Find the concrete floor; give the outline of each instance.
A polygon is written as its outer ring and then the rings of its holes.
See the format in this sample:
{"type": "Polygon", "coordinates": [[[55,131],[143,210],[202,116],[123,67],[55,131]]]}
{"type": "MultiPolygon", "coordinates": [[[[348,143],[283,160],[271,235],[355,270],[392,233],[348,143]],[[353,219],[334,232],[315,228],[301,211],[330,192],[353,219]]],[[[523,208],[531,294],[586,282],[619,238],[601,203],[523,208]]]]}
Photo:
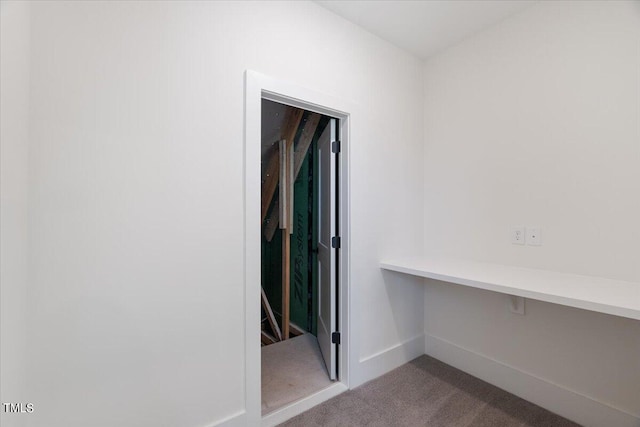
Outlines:
{"type": "Polygon", "coordinates": [[[288,340],[262,347],[262,414],[264,415],[295,401],[321,390],[331,385],[324,362],[322,358],[316,337],[310,334],[305,334],[288,340]]]}

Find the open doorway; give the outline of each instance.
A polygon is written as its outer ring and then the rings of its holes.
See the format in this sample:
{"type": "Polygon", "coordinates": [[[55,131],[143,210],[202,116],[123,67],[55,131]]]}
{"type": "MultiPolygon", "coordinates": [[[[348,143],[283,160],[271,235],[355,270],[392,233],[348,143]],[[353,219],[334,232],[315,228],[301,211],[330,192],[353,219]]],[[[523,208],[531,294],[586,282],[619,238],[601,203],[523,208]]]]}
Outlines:
{"type": "Polygon", "coordinates": [[[337,328],[338,286],[338,251],[340,247],[338,212],[339,184],[338,180],[339,122],[337,118],[262,98],[261,113],[261,213],[262,224],[261,247],[261,310],[262,414],[266,415],[282,407],[328,387],[338,378],[337,345],[341,339],[337,328]]]}

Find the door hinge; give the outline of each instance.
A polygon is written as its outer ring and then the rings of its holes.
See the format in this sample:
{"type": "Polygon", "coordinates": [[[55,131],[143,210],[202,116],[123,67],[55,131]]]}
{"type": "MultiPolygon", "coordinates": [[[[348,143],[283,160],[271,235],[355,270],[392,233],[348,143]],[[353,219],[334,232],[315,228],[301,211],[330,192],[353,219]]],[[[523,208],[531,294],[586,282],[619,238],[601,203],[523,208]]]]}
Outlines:
{"type": "Polygon", "coordinates": [[[339,236],[333,236],[331,242],[332,248],[336,249],[341,247],[341,240],[339,236]]]}
{"type": "Polygon", "coordinates": [[[338,141],[333,141],[332,144],[332,153],[339,153],[341,150],[341,143],[338,139],[338,141]]]}
{"type": "Polygon", "coordinates": [[[332,344],[340,344],[341,342],[341,336],[340,332],[333,332],[331,336],[332,344]]]}

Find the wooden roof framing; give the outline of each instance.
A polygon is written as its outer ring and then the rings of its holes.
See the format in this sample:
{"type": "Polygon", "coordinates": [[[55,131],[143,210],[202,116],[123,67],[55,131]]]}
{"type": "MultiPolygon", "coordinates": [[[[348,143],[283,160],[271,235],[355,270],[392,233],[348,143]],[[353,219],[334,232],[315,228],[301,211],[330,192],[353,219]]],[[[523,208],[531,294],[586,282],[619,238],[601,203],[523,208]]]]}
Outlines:
{"type": "MultiPolygon", "coordinates": [[[[304,124],[294,155],[294,174],[293,181],[297,180],[299,173],[320,121],[322,115],[315,113],[311,113],[304,124]]],[[[279,224],[279,195],[275,199],[274,205],[269,214],[269,218],[264,226],[264,234],[267,241],[271,241],[279,224]]],[[[274,151],[271,157],[278,157],[277,152],[274,151]]],[[[264,216],[263,221],[264,224],[264,216]]]]}
{"type": "Polygon", "coordinates": [[[263,345],[289,338],[290,326],[289,322],[290,262],[290,235],[293,231],[293,223],[292,218],[280,224],[281,218],[286,218],[281,211],[285,208],[292,211],[293,203],[293,185],[297,178],[322,116],[316,113],[310,113],[306,120],[302,122],[304,111],[298,108],[290,107],[287,112],[280,140],[280,146],[278,150],[271,150],[263,178],[261,208],[261,221],[263,225],[266,239],[271,242],[277,228],[283,228],[282,284],[283,288],[282,315],[282,328],[278,325],[263,288],[262,291],[262,305],[267,315],[268,321],[274,336],[263,332],[262,337],[263,345]],[[298,133],[300,126],[302,126],[296,150],[295,138],[298,133]],[[280,186],[280,190],[276,197],[276,189],[279,184],[286,184],[280,186]],[[269,220],[265,222],[266,215],[269,214],[269,220]]]}
{"type": "MultiPolygon", "coordinates": [[[[264,222],[278,185],[280,165],[279,154],[278,150],[274,150],[271,154],[267,166],[264,182],[262,186],[261,215],[261,222],[264,222]]],[[[304,110],[293,108],[289,108],[288,114],[282,134],[282,139],[286,140],[288,144],[292,144],[301,121],[304,110]]]]}

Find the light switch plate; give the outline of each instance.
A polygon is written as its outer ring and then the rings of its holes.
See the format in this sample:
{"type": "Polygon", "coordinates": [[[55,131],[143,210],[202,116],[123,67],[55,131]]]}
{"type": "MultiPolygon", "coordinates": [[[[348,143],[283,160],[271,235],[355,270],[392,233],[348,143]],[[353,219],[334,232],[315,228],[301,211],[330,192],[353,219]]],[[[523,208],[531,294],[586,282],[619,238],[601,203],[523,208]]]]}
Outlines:
{"type": "Polygon", "coordinates": [[[516,227],[512,227],[511,234],[511,240],[512,244],[523,245],[525,244],[525,227],[523,226],[518,226],[516,227]]]}
{"type": "Polygon", "coordinates": [[[542,242],[542,231],[540,227],[527,227],[526,240],[527,244],[533,246],[541,246],[542,242]]]}

